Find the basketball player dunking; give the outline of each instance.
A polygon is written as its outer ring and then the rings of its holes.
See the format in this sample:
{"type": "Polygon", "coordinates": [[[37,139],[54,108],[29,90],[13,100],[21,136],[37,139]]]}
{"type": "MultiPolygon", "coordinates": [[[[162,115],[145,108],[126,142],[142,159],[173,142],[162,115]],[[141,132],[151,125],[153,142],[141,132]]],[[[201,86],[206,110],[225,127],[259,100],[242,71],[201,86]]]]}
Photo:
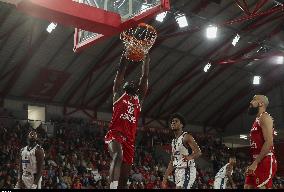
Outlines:
{"type": "Polygon", "coordinates": [[[129,62],[123,54],[120,62],[114,82],[113,91],[113,110],[112,119],[109,128],[109,130],[105,137],[105,141],[108,145],[109,152],[112,158],[112,161],[110,167],[110,189],[123,188],[127,188],[127,182],[133,161],[134,157],[134,148],[136,131],[138,124],[139,117],[141,110],[142,103],[147,91],[148,87],[149,61],[150,61],[148,53],[144,58],[142,68],[142,72],[139,84],[137,85],[133,82],[127,82],[123,85],[125,73],[127,66],[129,62]]]}
{"type": "Polygon", "coordinates": [[[253,124],[252,128],[250,132],[250,147],[253,163],[247,168],[245,185],[244,188],[249,189],[255,188],[264,189],[272,188],[272,180],[275,175],[277,168],[277,162],[274,153],[273,137],[274,133],[273,123],[273,119],[266,111],[269,101],[267,97],[263,95],[255,95],[250,103],[250,106],[248,111],[250,115],[256,115],[256,118],[253,124]]]}
{"type": "Polygon", "coordinates": [[[37,143],[37,134],[35,131],[31,131],[28,136],[28,146],[22,148],[20,153],[21,157],[20,168],[17,184],[16,183],[15,189],[41,189],[42,173],[44,158],[44,151],[37,143]]]}
{"type": "Polygon", "coordinates": [[[201,151],[198,145],[195,141],[193,137],[188,133],[183,131],[185,124],[185,120],[183,116],[177,113],[170,116],[169,122],[170,126],[173,131],[175,135],[175,139],[172,140],[172,153],[170,162],[164,176],[162,183],[162,187],[166,189],[168,177],[174,170],[174,178],[176,185],[176,189],[190,189],[192,186],[196,178],[196,171],[194,159],[198,158],[201,154],[201,151]]]}

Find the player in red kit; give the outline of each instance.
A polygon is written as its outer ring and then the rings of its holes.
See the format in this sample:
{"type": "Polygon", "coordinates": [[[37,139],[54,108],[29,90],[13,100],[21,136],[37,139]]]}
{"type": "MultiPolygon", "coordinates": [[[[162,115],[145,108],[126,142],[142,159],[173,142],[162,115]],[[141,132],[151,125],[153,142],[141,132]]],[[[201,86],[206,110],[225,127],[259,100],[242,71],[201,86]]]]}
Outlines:
{"type": "MultiPolygon", "coordinates": [[[[110,167],[110,189],[122,188],[126,188],[127,184],[128,177],[130,172],[134,157],[134,148],[136,131],[138,124],[139,117],[141,110],[142,103],[147,91],[148,87],[149,61],[150,61],[148,53],[144,58],[142,66],[142,72],[139,84],[137,86],[133,81],[127,82],[123,85],[125,73],[129,61],[122,55],[114,82],[113,91],[113,110],[112,119],[110,124],[109,129],[105,137],[105,141],[108,145],[109,152],[112,158],[112,161],[110,167]]],[[[133,64],[138,64],[136,63],[130,63],[133,64]]]]}
{"type": "Polygon", "coordinates": [[[275,175],[277,168],[277,162],[274,153],[273,139],[274,131],[273,124],[273,119],[266,111],[269,101],[267,97],[263,95],[255,95],[250,103],[248,113],[251,115],[256,115],[256,118],[253,124],[252,128],[250,132],[250,147],[252,159],[252,163],[247,169],[246,174],[245,189],[267,189],[272,188],[272,180],[275,175]]]}

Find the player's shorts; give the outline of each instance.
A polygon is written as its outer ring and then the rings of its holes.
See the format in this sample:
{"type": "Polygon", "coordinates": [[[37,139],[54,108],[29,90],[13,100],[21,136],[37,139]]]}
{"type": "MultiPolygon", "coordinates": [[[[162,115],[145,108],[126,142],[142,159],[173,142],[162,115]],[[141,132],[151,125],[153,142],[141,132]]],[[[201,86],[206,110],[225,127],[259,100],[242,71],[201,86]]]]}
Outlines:
{"type": "Polygon", "coordinates": [[[122,133],[113,130],[109,130],[106,135],[105,138],[105,143],[108,144],[112,141],[114,140],[118,142],[122,145],[123,161],[124,162],[130,165],[134,164],[133,163],[134,157],[134,142],[132,141],[127,140],[127,138],[122,135],[122,133]]]}
{"type": "MultiPolygon", "coordinates": [[[[34,184],[34,180],[35,178],[33,174],[27,173],[24,172],[22,176],[22,180],[24,184],[26,189],[32,189],[32,185],[34,184]]],[[[37,189],[41,189],[41,186],[42,178],[41,176],[37,185],[37,189]]]]}
{"type": "Polygon", "coordinates": [[[191,188],[195,181],[196,177],[196,170],[195,166],[188,166],[190,167],[182,168],[175,168],[174,174],[174,178],[175,182],[177,188],[187,189],[191,189],[191,188]]]}
{"type": "Polygon", "coordinates": [[[215,177],[214,184],[214,189],[226,189],[227,180],[229,180],[227,178],[215,177]]]}
{"type": "Polygon", "coordinates": [[[275,157],[273,153],[269,153],[268,155],[263,158],[261,162],[257,165],[257,168],[254,175],[247,175],[246,177],[245,184],[253,186],[255,188],[259,188],[264,186],[267,188],[272,188],[272,184],[273,184],[272,180],[277,170],[277,162],[275,157]]]}

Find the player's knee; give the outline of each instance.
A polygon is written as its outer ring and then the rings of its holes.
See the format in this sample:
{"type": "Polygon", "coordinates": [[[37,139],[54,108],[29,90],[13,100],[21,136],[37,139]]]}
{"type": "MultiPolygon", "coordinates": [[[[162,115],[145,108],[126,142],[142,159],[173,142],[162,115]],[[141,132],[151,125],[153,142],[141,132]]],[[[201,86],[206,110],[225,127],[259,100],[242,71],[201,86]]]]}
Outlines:
{"type": "Polygon", "coordinates": [[[118,163],[121,163],[123,159],[122,153],[120,152],[117,152],[113,153],[113,160],[118,163]]]}

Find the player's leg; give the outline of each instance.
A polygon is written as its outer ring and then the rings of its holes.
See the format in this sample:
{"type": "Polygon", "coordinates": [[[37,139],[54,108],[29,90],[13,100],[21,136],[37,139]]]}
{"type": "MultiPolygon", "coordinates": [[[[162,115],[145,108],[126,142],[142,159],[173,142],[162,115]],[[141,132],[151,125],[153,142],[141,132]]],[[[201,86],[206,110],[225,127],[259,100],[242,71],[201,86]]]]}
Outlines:
{"type": "Polygon", "coordinates": [[[221,182],[221,189],[226,189],[227,183],[227,181],[224,177],[221,182]]]}
{"type": "Polygon", "coordinates": [[[272,179],[274,178],[277,168],[277,162],[274,156],[275,155],[267,155],[269,156],[265,156],[259,164],[255,172],[257,180],[256,181],[256,185],[257,189],[269,189],[273,187],[273,183],[272,179]]]}
{"type": "Polygon", "coordinates": [[[110,166],[110,177],[109,175],[110,183],[110,188],[112,189],[116,189],[118,185],[118,181],[119,181],[121,167],[123,154],[122,147],[120,143],[114,140],[112,140],[112,141],[108,143],[108,147],[110,155],[112,158],[112,160],[110,166]]]}
{"type": "Polygon", "coordinates": [[[22,180],[26,189],[32,189],[32,186],[34,182],[34,177],[31,175],[24,176],[23,174],[22,179],[22,180]]]}
{"type": "Polygon", "coordinates": [[[23,178],[19,179],[19,180],[16,184],[14,189],[25,189],[26,188],[24,183],[22,179],[23,178]]]}
{"type": "Polygon", "coordinates": [[[186,169],[182,168],[177,168],[177,170],[176,168],[174,172],[175,176],[175,179],[176,189],[184,189],[185,182],[187,184],[186,178],[187,179],[186,173],[186,169]]]}
{"type": "Polygon", "coordinates": [[[127,162],[122,162],[120,173],[120,176],[118,186],[119,189],[124,189],[128,188],[127,185],[128,178],[130,173],[131,169],[132,166],[126,163],[127,162]]]}
{"type": "Polygon", "coordinates": [[[247,174],[249,175],[246,175],[244,187],[244,189],[254,189],[255,187],[254,188],[255,184],[255,176],[253,175],[247,174]]]}
{"type": "Polygon", "coordinates": [[[214,184],[214,189],[221,189],[221,181],[222,179],[218,177],[216,179],[215,177],[214,184]]]}
{"type": "Polygon", "coordinates": [[[134,158],[134,143],[123,142],[122,144],[123,156],[122,164],[120,172],[120,176],[118,186],[119,189],[125,189],[127,188],[127,184],[128,178],[130,173],[134,158]]]}
{"type": "Polygon", "coordinates": [[[196,179],[196,172],[197,174],[195,166],[191,166],[187,168],[186,169],[185,174],[187,175],[186,177],[186,181],[188,180],[187,184],[184,184],[184,188],[187,189],[191,189],[196,179]]]}
{"type": "Polygon", "coordinates": [[[37,185],[37,189],[41,189],[42,177],[40,177],[40,178],[37,185]]]}

